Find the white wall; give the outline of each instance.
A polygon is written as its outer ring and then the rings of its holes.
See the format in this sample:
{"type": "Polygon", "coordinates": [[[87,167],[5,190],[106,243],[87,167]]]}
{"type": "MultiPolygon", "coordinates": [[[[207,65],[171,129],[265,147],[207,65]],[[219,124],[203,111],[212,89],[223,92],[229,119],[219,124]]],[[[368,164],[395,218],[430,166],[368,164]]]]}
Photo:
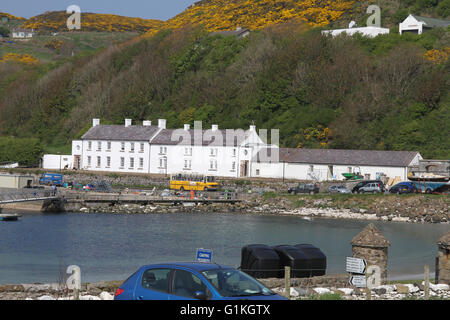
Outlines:
{"type": "Polygon", "coordinates": [[[254,162],[252,169],[252,177],[275,178],[281,178],[299,180],[314,180],[315,177],[318,181],[337,180],[346,180],[342,173],[353,172],[360,172],[364,177],[367,173],[369,179],[373,180],[380,176],[381,173],[385,173],[388,178],[400,177],[403,181],[407,179],[407,167],[367,166],[333,165],[334,166],[322,165],[313,165],[297,163],[260,163],[254,162]]]}
{"type": "Polygon", "coordinates": [[[171,145],[151,145],[150,150],[150,173],[168,174],[185,173],[195,173],[226,177],[240,177],[240,167],[241,161],[248,161],[249,165],[249,175],[250,173],[250,161],[252,153],[252,148],[220,146],[193,146],[171,145]],[[165,158],[168,165],[164,168],[165,158]]]}
{"type": "Polygon", "coordinates": [[[360,33],[365,36],[371,37],[375,37],[382,34],[389,34],[390,32],[391,31],[387,28],[369,27],[362,27],[358,28],[337,29],[333,30],[325,30],[321,32],[325,35],[330,34],[334,37],[339,35],[343,33],[345,33],[350,36],[355,34],[356,33],[360,33]]]}
{"type": "Polygon", "coordinates": [[[111,145],[111,149],[108,149],[108,141],[87,140],[83,140],[81,148],[82,161],[81,168],[83,170],[95,171],[118,172],[149,173],[149,158],[150,146],[148,142],[136,141],[124,141],[125,145],[124,151],[122,151],[122,141],[110,141],[111,145]],[[131,168],[131,158],[134,158],[134,166],[131,168]],[[134,153],[131,149],[131,143],[134,143],[134,153]],[[124,158],[124,166],[122,167],[121,158],[124,158]],[[145,144],[142,152],[141,150],[141,143],[145,144]],[[98,148],[98,142],[101,142],[101,149],[98,148]],[[141,167],[140,159],[143,158],[143,164],[141,167]],[[100,165],[98,165],[98,157],[100,157],[100,165]],[[110,162],[108,166],[108,156],[110,158],[110,162]],[[91,142],[91,146],[89,149],[89,142],[91,142]],[[90,165],[89,162],[89,156],[90,158],[90,165]]]}
{"type": "Polygon", "coordinates": [[[61,170],[65,168],[67,166],[68,170],[73,168],[73,156],[71,155],[55,155],[47,154],[43,156],[42,167],[44,169],[61,170]]]}

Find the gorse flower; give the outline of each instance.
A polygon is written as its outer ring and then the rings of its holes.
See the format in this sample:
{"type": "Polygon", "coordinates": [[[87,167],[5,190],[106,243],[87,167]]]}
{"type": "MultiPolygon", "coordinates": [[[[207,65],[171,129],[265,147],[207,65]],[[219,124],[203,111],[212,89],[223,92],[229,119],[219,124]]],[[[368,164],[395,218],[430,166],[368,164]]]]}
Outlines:
{"type": "Polygon", "coordinates": [[[20,54],[12,53],[8,53],[4,55],[2,59],[0,59],[0,63],[3,63],[9,61],[22,63],[29,64],[35,64],[39,62],[39,59],[36,58],[31,55],[27,54],[20,54]]]}

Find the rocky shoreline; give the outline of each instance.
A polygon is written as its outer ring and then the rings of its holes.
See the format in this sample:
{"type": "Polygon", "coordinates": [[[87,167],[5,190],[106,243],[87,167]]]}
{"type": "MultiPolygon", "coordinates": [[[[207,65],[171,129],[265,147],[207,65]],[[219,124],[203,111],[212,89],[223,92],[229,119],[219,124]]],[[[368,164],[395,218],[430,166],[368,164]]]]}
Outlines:
{"type": "Polygon", "coordinates": [[[344,201],[335,197],[331,198],[326,197],[316,198],[306,196],[292,197],[275,197],[267,199],[260,197],[232,204],[199,204],[179,205],[175,206],[171,205],[151,204],[147,205],[131,204],[101,205],[82,205],[77,212],[90,213],[135,214],[148,214],[193,213],[226,213],[249,214],[293,215],[308,219],[315,218],[352,219],[376,221],[410,222],[417,223],[450,223],[450,200],[442,197],[435,198],[418,195],[405,197],[399,196],[377,196],[373,198],[353,196],[348,198],[344,201]]]}

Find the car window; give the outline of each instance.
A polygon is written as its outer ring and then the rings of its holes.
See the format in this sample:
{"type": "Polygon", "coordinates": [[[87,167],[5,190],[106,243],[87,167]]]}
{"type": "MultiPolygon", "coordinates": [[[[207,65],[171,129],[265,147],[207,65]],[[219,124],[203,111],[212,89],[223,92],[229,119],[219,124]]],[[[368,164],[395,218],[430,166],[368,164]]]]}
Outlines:
{"type": "Polygon", "coordinates": [[[158,291],[167,293],[168,289],[170,269],[149,269],[144,272],[142,278],[142,283],[141,283],[143,288],[158,291]]]}
{"type": "Polygon", "coordinates": [[[201,272],[218,291],[223,297],[233,297],[259,295],[273,295],[274,293],[263,285],[248,275],[240,271],[231,269],[220,269],[216,270],[210,270],[201,272]]]}
{"type": "Polygon", "coordinates": [[[208,289],[204,283],[195,275],[190,272],[183,270],[176,270],[174,278],[173,290],[172,294],[179,296],[190,298],[194,298],[195,292],[201,291],[208,295],[208,289]]]}

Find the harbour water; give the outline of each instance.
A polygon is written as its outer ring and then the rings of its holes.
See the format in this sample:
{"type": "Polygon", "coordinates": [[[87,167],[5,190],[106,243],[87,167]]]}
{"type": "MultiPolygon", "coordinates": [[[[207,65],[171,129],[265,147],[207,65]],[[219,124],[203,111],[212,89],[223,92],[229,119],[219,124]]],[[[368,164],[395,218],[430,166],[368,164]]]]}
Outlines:
{"type": "MultiPolygon", "coordinates": [[[[327,257],[327,273],[345,273],[345,261],[347,256],[351,256],[350,240],[370,222],[364,221],[316,219],[311,221],[293,216],[222,214],[217,213],[203,214],[151,214],[147,215],[91,214],[68,213],[64,214],[24,214],[18,222],[0,222],[0,284],[57,282],[69,264],[80,265],[82,282],[95,282],[126,279],[141,265],[160,262],[193,261],[197,247],[212,249],[215,262],[239,267],[241,250],[244,245],[258,243],[272,245],[310,243],[320,248],[327,257]]],[[[393,279],[415,279],[423,276],[424,265],[428,264],[433,272],[437,253],[437,240],[450,229],[449,224],[417,224],[393,222],[373,222],[391,243],[389,251],[388,278],[393,279]]]]}

